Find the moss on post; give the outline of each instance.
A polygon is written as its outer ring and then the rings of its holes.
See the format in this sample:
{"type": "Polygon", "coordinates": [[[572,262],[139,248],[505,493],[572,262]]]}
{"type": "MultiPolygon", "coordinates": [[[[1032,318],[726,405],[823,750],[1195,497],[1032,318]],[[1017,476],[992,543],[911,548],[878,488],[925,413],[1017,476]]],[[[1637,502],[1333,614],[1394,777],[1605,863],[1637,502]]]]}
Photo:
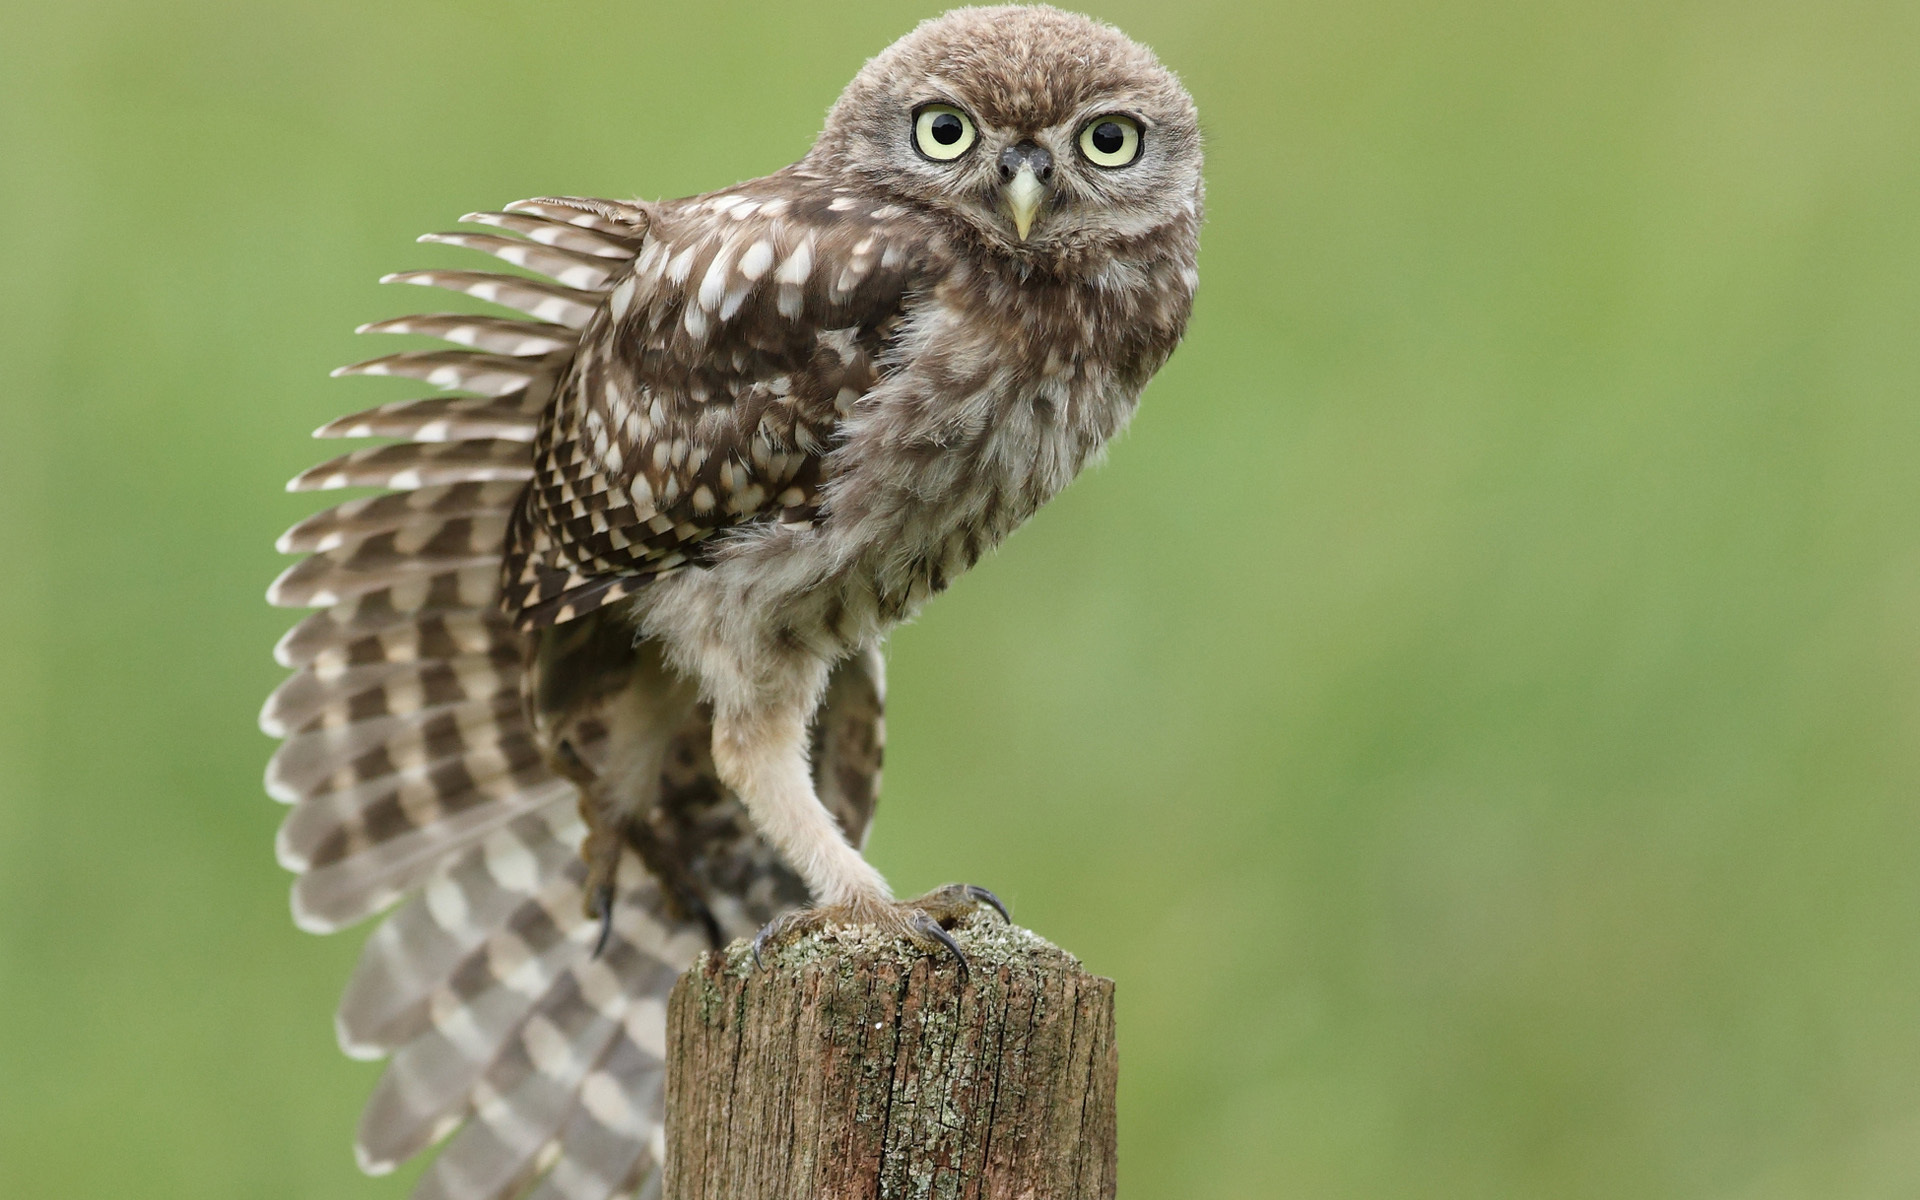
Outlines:
{"type": "Polygon", "coordinates": [[[964,989],[953,962],[853,930],[823,930],[778,949],[756,970],[744,942],[704,957],[675,987],[668,1011],[667,1154],[663,1200],[824,1200],[937,1197],[950,1200],[1110,1200],[1115,1191],[1115,1055],[1112,982],[1086,973],[1075,958],[990,913],[975,916],[954,931],[972,966],[964,989]]]}

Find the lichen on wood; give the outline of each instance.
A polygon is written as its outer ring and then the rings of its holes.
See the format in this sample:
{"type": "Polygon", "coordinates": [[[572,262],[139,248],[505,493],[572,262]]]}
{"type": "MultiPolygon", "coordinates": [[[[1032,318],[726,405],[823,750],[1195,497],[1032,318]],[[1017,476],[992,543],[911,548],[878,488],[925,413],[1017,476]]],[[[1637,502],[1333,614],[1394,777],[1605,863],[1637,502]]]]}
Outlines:
{"type": "Polygon", "coordinates": [[[828,928],[772,950],[757,968],[745,942],[703,957],[674,990],[668,1012],[667,1157],[664,1200],[923,1200],[1107,1200],[1115,1194],[1113,984],[1085,972],[1076,959],[1035,934],[982,912],[953,930],[972,967],[964,987],[955,963],[869,931],[828,928]]]}

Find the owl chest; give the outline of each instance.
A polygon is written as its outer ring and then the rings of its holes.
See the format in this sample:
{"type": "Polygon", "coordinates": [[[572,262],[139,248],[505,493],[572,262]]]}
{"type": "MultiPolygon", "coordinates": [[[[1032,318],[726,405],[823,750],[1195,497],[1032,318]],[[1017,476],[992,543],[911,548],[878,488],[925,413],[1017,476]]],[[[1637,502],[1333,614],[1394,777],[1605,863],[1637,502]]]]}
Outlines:
{"type": "Polygon", "coordinates": [[[888,453],[870,454],[830,493],[829,516],[819,533],[828,544],[838,543],[836,558],[848,565],[842,585],[851,595],[870,596],[883,623],[903,619],[977,563],[1071,481],[1125,419],[1132,397],[1112,395],[1082,373],[1022,374],[929,407],[918,427],[901,430],[888,453]]]}

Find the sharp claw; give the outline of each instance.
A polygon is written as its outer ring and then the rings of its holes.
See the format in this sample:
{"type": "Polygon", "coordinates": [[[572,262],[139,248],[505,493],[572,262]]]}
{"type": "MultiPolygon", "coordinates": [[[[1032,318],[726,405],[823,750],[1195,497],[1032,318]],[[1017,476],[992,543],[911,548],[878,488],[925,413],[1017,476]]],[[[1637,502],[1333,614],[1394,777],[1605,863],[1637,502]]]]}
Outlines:
{"type": "Polygon", "coordinates": [[[968,899],[989,905],[1000,915],[1005,923],[1011,924],[1010,912],[1005,904],[990,890],[974,885],[965,885],[964,891],[968,899]]]}
{"type": "Polygon", "coordinates": [[[601,922],[601,929],[591,957],[597,959],[602,955],[609,941],[613,926],[614,890],[611,884],[605,884],[596,890],[595,897],[596,914],[601,922]]]}
{"type": "Polygon", "coordinates": [[[781,918],[775,918],[761,927],[754,937],[751,948],[752,956],[756,969],[761,969],[764,965],[762,955],[763,947],[769,942],[776,932],[776,927],[783,923],[781,918]]]}
{"type": "Polygon", "coordinates": [[[952,955],[956,962],[961,982],[963,986],[968,982],[969,966],[966,956],[957,942],[935,919],[925,912],[917,912],[913,924],[916,931],[941,943],[952,955]]]}

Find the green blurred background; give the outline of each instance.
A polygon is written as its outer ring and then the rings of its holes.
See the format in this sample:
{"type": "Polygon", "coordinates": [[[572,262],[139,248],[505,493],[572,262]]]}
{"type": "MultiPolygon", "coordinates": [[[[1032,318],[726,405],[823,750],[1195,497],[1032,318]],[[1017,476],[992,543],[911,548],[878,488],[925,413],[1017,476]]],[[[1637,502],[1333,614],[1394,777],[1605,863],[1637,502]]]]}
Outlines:
{"type": "MultiPolygon", "coordinates": [[[[1135,1197],[1823,1198],[1920,1196],[1920,8],[1909,0],[1132,2],[1097,9],[1155,48],[1192,86],[1209,132],[1210,215],[1194,329],[1110,458],[893,642],[888,791],[872,854],[901,890],[976,879],[1120,986],[1124,1194],[1135,1197]]],[[[853,70],[930,9],[896,4],[70,1],[0,11],[0,1195],[393,1198],[409,1179],[360,1180],[348,1140],[377,1068],[338,1055],[329,1019],[360,934],[312,939],[289,924],[253,714],[280,674],[267,650],[291,618],[263,604],[277,532],[315,506],[279,484],[321,454],[303,435],[329,416],[411,392],[324,374],[371,351],[349,329],[421,301],[374,285],[381,272],[458,260],[411,237],[530,193],[680,196],[765,172],[798,156],[853,70]]]]}

